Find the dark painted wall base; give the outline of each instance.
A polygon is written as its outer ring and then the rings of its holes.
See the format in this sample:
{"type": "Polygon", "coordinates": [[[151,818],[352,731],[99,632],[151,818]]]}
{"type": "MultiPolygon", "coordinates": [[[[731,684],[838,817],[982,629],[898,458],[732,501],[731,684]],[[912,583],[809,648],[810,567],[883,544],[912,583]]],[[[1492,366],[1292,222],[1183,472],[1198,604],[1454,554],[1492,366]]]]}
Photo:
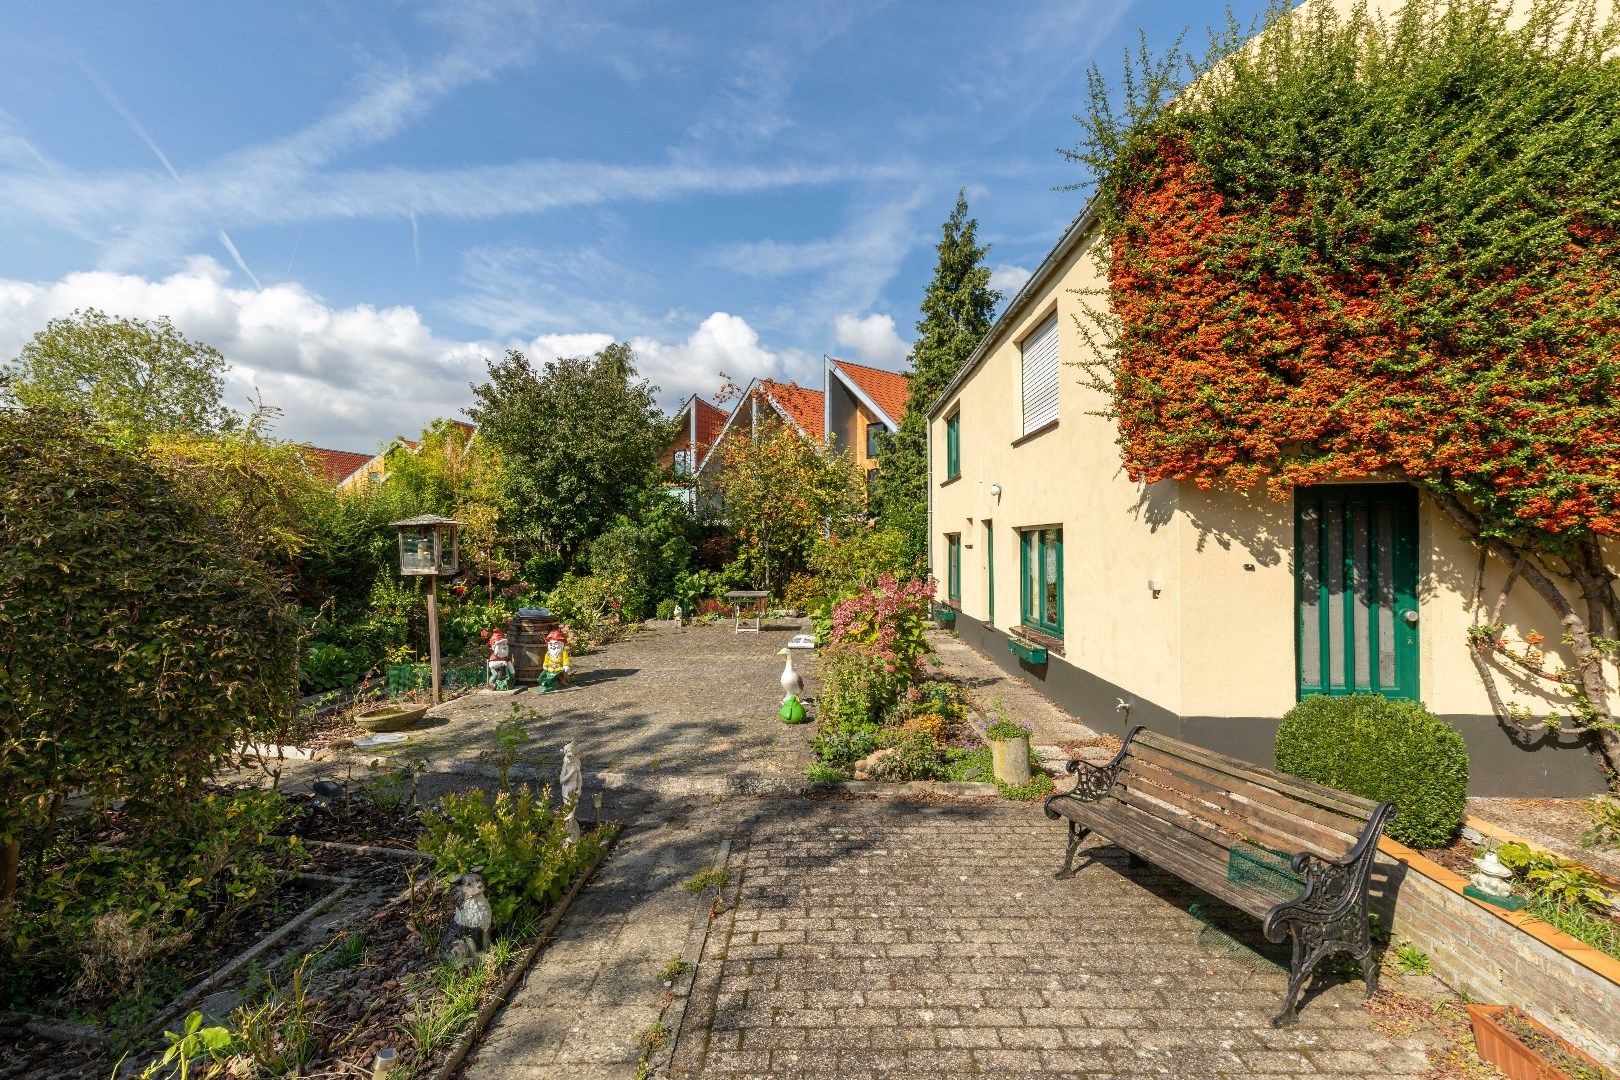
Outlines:
{"type": "MultiPolygon", "coordinates": [[[[953,627],[962,639],[993,659],[1001,668],[1028,681],[1070,714],[1082,718],[1089,727],[1118,736],[1131,724],[1141,723],[1156,731],[1266,766],[1274,765],[1273,745],[1281,717],[1227,717],[1181,716],[1052,654],[1045,665],[1035,666],[1021,660],[1007,648],[1005,632],[959,612],[953,627]],[[1117,708],[1121,699],[1131,704],[1128,712],[1117,708]]],[[[1607,786],[1601,769],[1584,736],[1525,745],[1490,715],[1445,715],[1463,736],[1470,752],[1470,795],[1480,796],[1543,797],[1578,797],[1604,792],[1607,786]]]]}

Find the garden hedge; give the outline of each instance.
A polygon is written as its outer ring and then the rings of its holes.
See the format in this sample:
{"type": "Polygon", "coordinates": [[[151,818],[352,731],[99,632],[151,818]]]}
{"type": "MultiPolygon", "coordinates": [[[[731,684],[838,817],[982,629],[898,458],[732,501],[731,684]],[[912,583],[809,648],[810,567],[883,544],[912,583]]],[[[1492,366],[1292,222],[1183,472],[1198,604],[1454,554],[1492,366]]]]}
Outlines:
{"type": "Polygon", "coordinates": [[[1450,841],[1465,816],[1469,758],[1464,741],[1457,731],[1418,702],[1394,700],[1375,695],[1356,695],[1347,697],[1309,697],[1284,716],[1274,744],[1276,764],[1284,772],[1367,798],[1395,803],[1397,814],[1386,830],[1393,839],[1416,848],[1442,847],[1450,841]]]}

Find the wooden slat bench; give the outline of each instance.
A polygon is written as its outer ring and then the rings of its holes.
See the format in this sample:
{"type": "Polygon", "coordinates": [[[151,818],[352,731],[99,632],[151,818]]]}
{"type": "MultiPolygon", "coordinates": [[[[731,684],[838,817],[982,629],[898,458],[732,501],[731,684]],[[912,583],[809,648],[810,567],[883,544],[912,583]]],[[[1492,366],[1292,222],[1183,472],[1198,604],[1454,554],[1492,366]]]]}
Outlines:
{"type": "Polygon", "coordinates": [[[1298,996],[1315,965],[1330,955],[1347,952],[1360,962],[1369,998],[1376,991],[1378,971],[1372,957],[1366,893],[1378,837],[1395,808],[1341,792],[1149,731],[1139,725],[1128,731],[1121,749],[1105,767],[1072,760],[1067,768],[1077,776],[1075,787],[1045,800],[1047,817],[1068,819],[1069,841],[1060,878],[1072,877],[1075,852],[1087,833],[1097,833],[1137,858],[1153,863],[1223,901],[1260,919],[1268,941],[1292,941],[1291,975],[1283,1007],[1271,1023],[1280,1027],[1295,1022],[1298,996]]]}

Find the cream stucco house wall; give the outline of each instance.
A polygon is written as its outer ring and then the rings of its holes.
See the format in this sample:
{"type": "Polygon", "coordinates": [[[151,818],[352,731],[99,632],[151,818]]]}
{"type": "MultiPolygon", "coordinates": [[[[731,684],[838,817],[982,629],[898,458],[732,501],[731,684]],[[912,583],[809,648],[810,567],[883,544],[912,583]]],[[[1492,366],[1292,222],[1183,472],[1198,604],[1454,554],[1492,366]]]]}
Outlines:
{"type": "MultiPolygon", "coordinates": [[[[1466,647],[1478,552],[1407,485],[1368,480],[1297,491],[1289,501],[1170,482],[1145,487],[1126,478],[1112,422],[1095,414],[1107,404],[1077,366],[1088,347],[1076,320],[1104,283],[1092,252],[1098,236],[1091,218],[1082,214],[1007,307],[975,356],[929,409],[931,566],[962,636],[1089,724],[1118,734],[1133,722],[1269,765],[1278,720],[1305,693],[1366,688],[1421,700],[1460,729],[1470,747],[1474,794],[1584,794],[1604,789],[1598,762],[1578,737],[1515,738],[1495,719],[1466,647]],[[1364,577],[1337,580],[1347,545],[1364,577]]],[[[1537,596],[1520,586],[1505,613],[1509,626],[1559,639],[1556,616],[1537,596]]],[[[1487,572],[1487,595],[1495,595],[1506,569],[1494,559],[1487,572]]],[[[1517,696],[1544,713],[1547,701],[1521,685],[1517,696]]]]}

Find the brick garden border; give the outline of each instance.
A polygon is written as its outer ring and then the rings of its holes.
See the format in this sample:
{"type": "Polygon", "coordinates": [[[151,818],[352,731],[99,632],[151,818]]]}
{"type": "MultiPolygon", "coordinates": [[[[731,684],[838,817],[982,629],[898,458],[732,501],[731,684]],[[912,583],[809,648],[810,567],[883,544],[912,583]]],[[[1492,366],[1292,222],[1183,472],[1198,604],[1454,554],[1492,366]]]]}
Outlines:
{"type": "MultiPolygon", "coordinates": [[[[1516,1004],[1613,1069],[1620,1069],[1620,962],[1524,911],[1510,912],[1462,894],[1468,879],[1386,836],[1380,840],[1380,907],[1393,936],[1411,940],[1429,954],[1437,976],[1478,1003],[1516,1004]]],[[[1495,840],[1512,841],[1520,837],[1470,816],[1468,826],[1495,840]]]]}

